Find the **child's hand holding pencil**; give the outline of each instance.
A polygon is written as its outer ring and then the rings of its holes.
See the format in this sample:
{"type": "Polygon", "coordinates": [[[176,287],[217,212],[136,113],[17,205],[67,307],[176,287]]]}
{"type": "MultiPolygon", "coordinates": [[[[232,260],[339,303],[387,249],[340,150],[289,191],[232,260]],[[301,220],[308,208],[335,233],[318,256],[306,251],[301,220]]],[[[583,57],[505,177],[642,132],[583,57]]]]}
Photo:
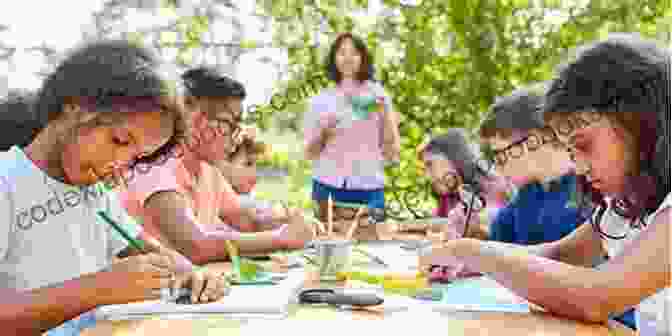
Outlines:
{"type": "Polygon", "coordinates": [[[204,303],[218,300],[227,294],[230,288],[228,281],[219,274],[204,268],[196,268],[181,255],[175,251],[164,247],[154,239],[140,239],[132,237],[120,224],[115,221],[105,212],[99,211],[98,216],[107,223],[135,248],[139,254],[125,258],[113,263],[108,267],[109,281],[101,284],[101,293],[111,293],[105,298],[106,304],[122,304],[137,301],[157,299],[162,298],[163,290],[168,288],[172,294],[180,289],[190,287],[192,295],[191,299],[192,303],[204,303]],[[183,257],[187,264],[185,270],[178,267],[183,257]]]}

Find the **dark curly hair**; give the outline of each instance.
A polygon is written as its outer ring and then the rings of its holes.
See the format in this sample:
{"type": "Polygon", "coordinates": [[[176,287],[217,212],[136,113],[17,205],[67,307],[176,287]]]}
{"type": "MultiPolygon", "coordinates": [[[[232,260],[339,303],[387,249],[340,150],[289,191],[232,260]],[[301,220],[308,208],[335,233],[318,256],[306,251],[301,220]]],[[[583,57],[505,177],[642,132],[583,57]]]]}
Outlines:
{"type": "Polygon", "coordinates": [[[352,41],[355,48],[361,54],[361,61],[360,68],[356,76],[359,81],[373,80],[375,71],[372,58],[365,43],[358,37],[350,33],[343,33],[338,36],[331,46],[326,61],[326,70],[328,78],[338,83],[340,83],[342,79],[342,75],[338,70],[336,64],[336,54],[344,42],[348,39],[352,41]]]}
{"type": "Polygon", "coordinates": [[[540,108],[543,102],[543,93],[544,82],[527,88],[518,89],[506,96],[497,98],[495,102],[490,108],[488,115],[482,123],[479,129],[479,134],[481,138],[491,138],[497,135],[509,138],[514,130],[520,130],[526,132],[533,129],[541,129],[545,126],[542,113],[540,113],[540,108]]]}
{"type": "Polygon", "coordinates": [[[243,99],[247,96],[244,86],[239,82],[227,76],[216,68],[212,67],[201,66],[184,72],[181,77],[184,82],[188,94],[195,97],[237,97],[243,99]]]}
{"type": "MultiPolygon", "coordinates": [[[[603,114],[617,123],[634,138],[634,146],[638,160],[637,172],[627,177],[627,190],[613,200],[612,204],[616,213],[629,220],[632,227],[646,226],[645,218],[656,210],[670,192],[670,55],[668,50],[635,34],[612,34],[605,39],[578,49],[575,60],[561,67],[546,96],[544,117],[548,121],[574,112],[588,110],[603,114]]],[[[603,235],[607,236],[598,226],[607,206],[604,196],[583,178],[579,178],[579,186],[583,195],[581,205],[599,209],[593,225],[603,235]]]]}
{"type": "MultiPolygon", "coordinates": [[[[151,155],[144,157],[144,160],[152,160],[163,152],[167,152],[187,130],[186,124],[178,93],[172,88],[178,88],[181,84],[177,81],[170,81],[168,74],[162,72],[163,64],[155,54],[148,49],[125,40],[101,40],[81,46],[68,55],[45,80],[37,96],[35,104],[36,117],[45,125],[61,116],[65,104],[74,103],[82,106],[84,111],[100,112],[104,119],[119,118],[121,113],[137,111],[159,110],[171,116],[175,123],[173,137],[160,149],[151,155]]],[[[97,118],[94,123],[104,122],[101,118],[97,118]]]]}
{"type": "Polygon", "coordinates": [[[8,150],[13,146],[24,147],[31,143],[34,138],[44,125],[39,122],[34,114],[33,106],[35,97],[33,92],[17,90],[11,90],[7,95],[0,100],[0,128],[3,128],[0,132],[0,150],[4,151],[8,150]]]}

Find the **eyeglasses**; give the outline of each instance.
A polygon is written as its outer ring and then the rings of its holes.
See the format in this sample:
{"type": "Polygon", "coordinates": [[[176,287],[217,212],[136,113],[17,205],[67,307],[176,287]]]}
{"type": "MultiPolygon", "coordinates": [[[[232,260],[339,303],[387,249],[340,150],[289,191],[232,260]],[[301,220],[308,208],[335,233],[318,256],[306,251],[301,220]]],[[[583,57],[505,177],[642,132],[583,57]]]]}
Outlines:
{"type": "Polygon", "coordinates": [[[570,116],[566,118],[558,118],[552,122],[551,128],[559,140],[566,142],[576,131],[590,126],[604,119],[602,114],[591,109],[578,114],[574,116],[570,116]]]}
{"type": "Polygon", "coordinates": [[[603,118],[605,117],[594,109],[590,109],[566,118],[559,118],[553,121],[551,127],[558,140],[566,146],[572,161],[575,161],[576,149],[571,137],[575,134],[576,131],[589,127],[605,119],[603,118]]]}
{"type": "Polygon", "coordinates": [[[212,119],[208,120],[208,126],[213,128],[217,130],[218,135],[222,136],[226,136],[232,139],[237,139],[240,135],[242,129],[239,124],[239,122],[233,122],[227,119],[223,118],[212,119]]]}
{"type": "Polygon", "coordinates": [[[513,143],[502,149],[496,150],[491,145],[487,144],[484,145],[483,153],[486,159],[493,164],[500,167],[504,166],[513,159],[520,159],[524,154],[536,151],[543,146],[549,143],[555,142],[558,140],[554,133],[550,127],[544,127],[540,133],[533,133],[513,143]]]}

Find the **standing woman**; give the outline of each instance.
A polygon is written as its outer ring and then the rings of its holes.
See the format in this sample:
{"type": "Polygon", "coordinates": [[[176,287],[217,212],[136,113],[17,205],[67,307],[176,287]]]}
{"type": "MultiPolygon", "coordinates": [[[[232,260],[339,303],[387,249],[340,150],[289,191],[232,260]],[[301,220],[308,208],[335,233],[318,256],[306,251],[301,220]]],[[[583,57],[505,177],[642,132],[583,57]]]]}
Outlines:
{"type": "MultiPolygon", "coordinates": [[[[329,195],[336,202],[354,203],[377,209],[384,209],[384,167],[399,161],[400,139],[398,128],[399,117],[392,107],[391,99],[380,84],[373,81],[373,61],[363,41],[350,33],[340,34],[331,47],[326,64],[326,68],[329,78],[336,82],[336,86],[322,90],[318,95],[312,98],[304,120],[304,141],[306,157],[313,162],[313,184],[312,199],[318,203],[319,217],[326,221],[329,195]]],[[[338,208],[334,211],[334,220],[354,218],[354,209],[338,208]]],[[[337,223],[335,231],[344,231],[337,223]]]]}

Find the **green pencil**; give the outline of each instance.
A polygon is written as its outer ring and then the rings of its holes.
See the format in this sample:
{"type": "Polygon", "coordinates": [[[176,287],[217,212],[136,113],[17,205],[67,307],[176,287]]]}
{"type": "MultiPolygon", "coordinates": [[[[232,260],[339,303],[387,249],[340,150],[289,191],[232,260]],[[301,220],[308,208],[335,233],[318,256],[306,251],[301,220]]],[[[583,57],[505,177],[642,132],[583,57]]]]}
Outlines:
{"type": "Polygon", "coordinates": [[[135,239],[128,233],[118,224],[113,220],[103,211],[97,211],[97,215],[100,217],[119,233],[128,243],[141,252],[145,252],[144,246],[144,242],[141,240],[135,239]]]}

